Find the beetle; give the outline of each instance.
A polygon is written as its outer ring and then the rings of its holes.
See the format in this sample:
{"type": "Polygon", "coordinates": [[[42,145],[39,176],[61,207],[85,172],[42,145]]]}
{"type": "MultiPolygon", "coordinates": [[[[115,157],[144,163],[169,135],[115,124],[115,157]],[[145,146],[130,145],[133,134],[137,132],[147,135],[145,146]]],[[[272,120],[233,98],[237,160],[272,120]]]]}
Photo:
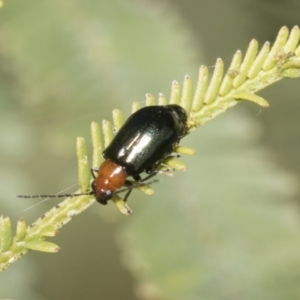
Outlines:
{"type": "Polygon", "coordinates": [[[131,115],[116,134],[111,142],[106,149],[102,153],[104,160],[98,169],[91,168],[91,173],[94,179],[92,182],[90,192],[77,194],[39,195],[30,196],[22,195],[16,196],[21,198],[64,197],[71,197],[85,195],[95,195],[96,200],[101,204],[106,205],[108,200],[112,199],[113,195],[123,191],[127,191],[123,201],[127,200],[134,186],[127,178],[132,177],[137,183],[141,183],[157,175],[159,166],[165,158],[172,157],[172,153],[180,141],[187,133],[187,113],[181,106],[174,104],[164,105],[166,106],[158,105],[148,106],[140,109],[131,115]],[[144,178],[140,177],[143,172],[147,174],[144,178]],[[127,188],[119,190],[124,186],[127,188]],[[93,173],[96,172],[97,176],[93,173]]]}
{"type": "Polygon", "coordinates": [[[91,171],[94,178],[91,187],[98,202],[104,205],[110,200],[115,192],[123,186],[129,186],[129,189],[124,199],[126,201],[131,192],[133,187],[127,179],[130,176],[138,183],[144,182],[158,173],[158,168],[160,164],[165,158],[170,157],[175,148],[187,131],[187,116],[186,112],[180,105],[173,104],[163,106],[155,105],[142,108],[131,115],[117,133],[109,145],[103,152],[104,162],[100,165],[99,169],[92,169],[91,171]],[[144,178],[140,178],[143,172],[149,174],[144,178]],[[94,171],[98,173],[96,177],[94,171]]]}

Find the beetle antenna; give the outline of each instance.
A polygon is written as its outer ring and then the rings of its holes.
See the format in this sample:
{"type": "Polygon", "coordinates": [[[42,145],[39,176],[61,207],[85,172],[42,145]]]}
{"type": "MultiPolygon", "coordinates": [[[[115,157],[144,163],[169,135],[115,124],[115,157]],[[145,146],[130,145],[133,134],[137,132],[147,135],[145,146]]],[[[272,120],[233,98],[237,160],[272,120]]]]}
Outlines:
{"type": "Polygon", "coordinates": [[[71,188],[78,185],[77,183],[63,190],[56,194],[40,195],[18,195],[14,197],[25,198],[45,198],[40,201],[41,202],[36,203],[29,207],[28,206],[25,210],[21,211],[24,212],[30,209],[47,201],[53,198],[65,197],[69,197],[69,195],[73,195],[75,193],[71,194],[62,194],[62,193],[71,188]]]}
{"type": "MultiPolygon", "coordinates": [[[[78,193],[62,194],[50,194],[30,195],[17,195],[14,197],[21,198],[46,198],[45,201],[49,198],[61,198],[74,197],[88,195],[92,195],[96,193],[92,190],[91,191],[82,193],[78,193]]],[[[136,188],[139,186],[152,184],[159,181],[157,179],[146,183],[133,183],[132,186],[129,186],[123,189],[118,190],[112,194],[117,194],[122,192],[127,191],[130,189],[136,188]]]]}
{"type": "Polygon", "coordinates": [[[73,197],[86,195],[90,195],[94,194],[94,191],[88,191],[90,192],[82,193],[64,194],[48,194],[42,195],[44,194],[36,195],[17,195],[14,197],[21,198],[62,198],[73,197]]]}

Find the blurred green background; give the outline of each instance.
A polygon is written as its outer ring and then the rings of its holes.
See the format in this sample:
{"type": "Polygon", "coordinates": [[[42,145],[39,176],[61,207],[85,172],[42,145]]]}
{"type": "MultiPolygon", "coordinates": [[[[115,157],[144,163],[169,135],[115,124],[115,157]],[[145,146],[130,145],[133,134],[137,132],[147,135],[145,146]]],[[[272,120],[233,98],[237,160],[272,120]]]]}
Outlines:
{"type": "MultiPolygon", "coordinates": [[[[242,103],[183,140],[181,144],[196,148],[197,156],[181,158],[189,165],[186,173],[177,172],[173,178],[160,176],[152,198],[134,191],[129,204],[135,213],[130,217],[122,216],[112,203],[105,207],[95,204],[62,229],[59,235],[53,239],[62,249],[56,254],[31,252],[0,275],[0,298],[19,299],[186,299],[300,299],[300,272],[299,175],[300,123],[299,80],[285,80],[259,93],[271,103],[270,109],[261,109],[254,104],[242,103]]],[[[273,42],[280,27],[299,25],[300,1],[235,0],[215,1],[195,0],[185,1],[73,0],[57,1],[33,0],[5,1],[0,11],[0,177],[1,187],[0,214],[10,216],[14,224],[23,215],[29,225],[59,201],[51,200],[24,212],[23,210],[36,203],[34,199],[15,199],[14,194],[55,193],[77,182],[75,142],[77,136],[84,136],[91,151],[90,122],[111,119],[112,108],[120,108],[128,117],[132,101],[144,102],[144,93],[149,92],[156,96],[162,91],[168,98],[172,79],[182,82],[184,74],[189,74],[196,82],[199,65],[206,64],[212,71],[216,57],[222,57],[228,67],[235,50],[240,49],[244,52],[253,37],[261,43],[267,40],[273,42]]]]}

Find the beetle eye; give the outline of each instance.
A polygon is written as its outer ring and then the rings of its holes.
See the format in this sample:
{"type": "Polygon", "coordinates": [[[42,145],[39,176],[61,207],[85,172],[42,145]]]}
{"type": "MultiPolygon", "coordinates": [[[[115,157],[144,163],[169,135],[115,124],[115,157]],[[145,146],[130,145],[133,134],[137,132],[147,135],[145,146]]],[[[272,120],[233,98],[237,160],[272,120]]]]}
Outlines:
{"type": "Polygon", "coordinates": [[[108,200],[110,200],[112,198],[113,194],[110,190],[106,190],[101,192],[101,196],[99,197],[97,197],[97,201],[103,205],[106,205],[108,200]]]}

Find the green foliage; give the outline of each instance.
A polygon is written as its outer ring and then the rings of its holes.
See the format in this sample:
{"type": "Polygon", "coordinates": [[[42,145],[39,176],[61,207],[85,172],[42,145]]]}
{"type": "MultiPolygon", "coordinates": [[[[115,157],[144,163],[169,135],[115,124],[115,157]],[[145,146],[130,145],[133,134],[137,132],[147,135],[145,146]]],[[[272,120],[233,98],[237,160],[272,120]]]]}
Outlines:
{"type": "MultiPolygon", "coordinates": [[[[172,84],[169,103],[176,103],[185,108],[189,116],[188,127],[190,132],[204,124],[238,103],[242,100],[248,100],[265,107],[269,106],[267,101],[254,93],[283,78],[293,78],[300,77],[300,48],[299,44],[300,30],[296,25],[290,33],[285,26],[280,31],[273,46],[269,51],[269,43],[265,44],[257,55],[259,45],[254,39],[250,44],[243,61],[240,50],[235,54],[229,69],[224,76],[222,59],[218,59],[210,81],[208,81],[208,70],[206,66],[200,66],[198,82],[194,92],[192,86],[192,82],[189,76],[185,76],[182,88],[175,80],[172,84]]],[[[59,248],[55,244],[45,241],[46,237],[54,236],[61,227],[87,208],[94,202],[93,196],[81,196],[67,199],[52,209],[25,230],[25,221],[21,219],[18,223],[16,238],[12,238],[11,224],[9,218],[2,216],[0,225],[1,240],[0,269],[3,270],[29,250],[35,250],[47,252],[56,252],[59,248]]],[[[113,137],[113,127],[117,130],[123,125],[124,118],[119,110],[114,110],[113,115],[114,126],[107,121],[103,121],[102,128],[104,139],[104,145],[101,140],[99,125],[93,121],[91,130],[93,143],[93,166],[99,166],[102,160],[101,151],[109,144],[113,137]]],[[[89,190],[90,180],[86,146],[83,138],[77,138],[77,147],[80,193],[89,190]]],[[[165,172],[170,168],[177,170],[186,170],[185,164],[179,160],[172,158],[162,162],[160,169],[165,172]]],[[[113,201],[123,214],[129,215],[132,211],[119,195],[114,195],[113,201]]],[[[175,150],[179,153],[194,154],[194,150],[180,146],[175,150]]],[[[147,194],[153,194],[152,187],[141,185],[138,189],[147,194]]],[[[154,105],[156,101],[152,95],[146,94],[146,105],[154,105]]],[[[166,98],[161,93],[157,102],[161,105],[166,104],[166,98]]],[[[139,109],[139,103],[133,103],[132,111],[139,109]]]]}

